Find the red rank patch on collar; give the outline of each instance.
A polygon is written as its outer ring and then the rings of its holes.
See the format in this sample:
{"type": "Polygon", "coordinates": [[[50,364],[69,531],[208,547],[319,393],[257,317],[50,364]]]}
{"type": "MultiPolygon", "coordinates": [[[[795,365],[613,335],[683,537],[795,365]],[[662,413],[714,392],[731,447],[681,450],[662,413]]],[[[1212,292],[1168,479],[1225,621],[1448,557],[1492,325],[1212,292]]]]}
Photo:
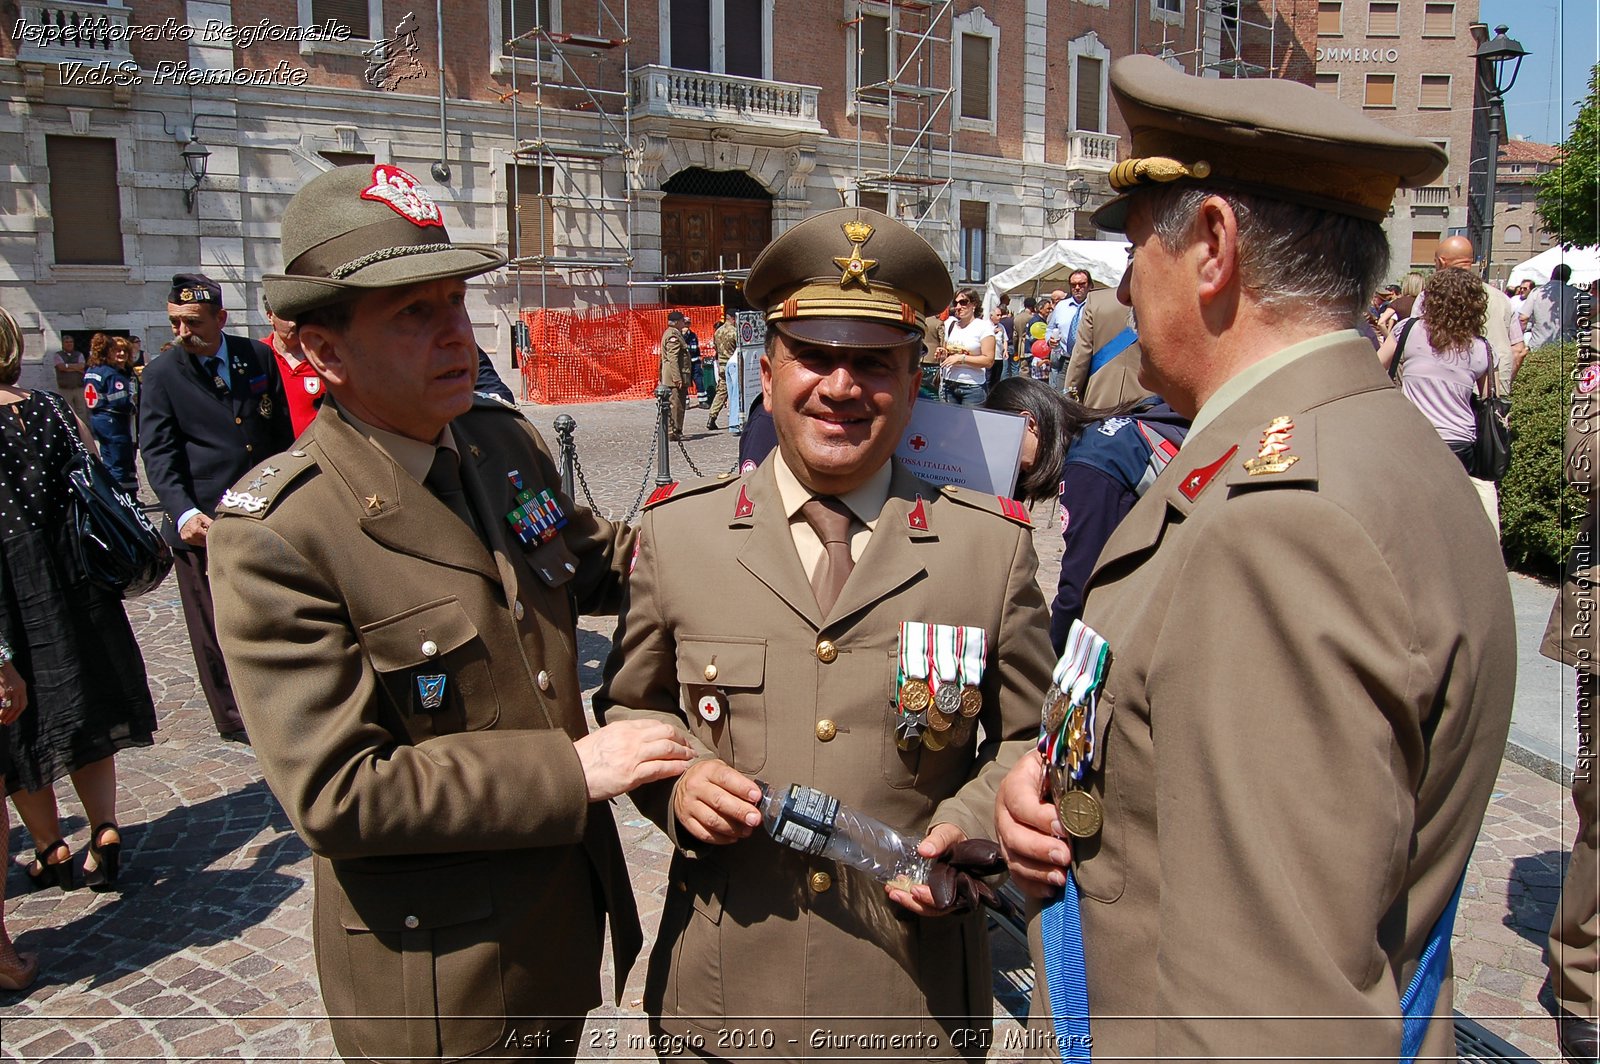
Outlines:
{"type": "Polygon", "coordinates": [[[1216,475],[1239,450],[1236,444],[1213,463],[1195,470],[1188,475],[1179,486],[1179,489],[1192,503],[1216,475]]]}
{"type": "Polygon", "coordinates": [[[747,518],[752,516],[754,511],[753,503],[748,496],[746,486],[741,484],[734,514],[735,519],[747,518]]]}
{"type": "Polygon", "coordinates": [[[385,164],[378,164],[373,167],[371,178],[372,184],[360,193],[361,198],[383,203],[402,216],[419,226],[443,226],[442,211],[430,195],[412,175],[400,168],[385,164]]]}
{"type": "Polygon", "coordinates": [[[915,507],[908,513],[908,524],[911,529],[922,531],[928,531],[928,526],[924,501],[920,495],[916,498],[915,507]]]}

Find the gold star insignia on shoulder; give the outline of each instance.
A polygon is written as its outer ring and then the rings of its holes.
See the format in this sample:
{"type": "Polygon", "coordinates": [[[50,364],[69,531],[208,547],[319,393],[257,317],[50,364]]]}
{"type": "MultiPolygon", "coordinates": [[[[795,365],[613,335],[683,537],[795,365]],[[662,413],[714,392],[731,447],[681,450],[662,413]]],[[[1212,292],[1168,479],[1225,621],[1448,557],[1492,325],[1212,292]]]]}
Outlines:
{"type": "Polygon", "coordinates": [[[1274,419],[1263,433],[1257,457],[1244,462],[1244,468],[1249,476],[1282,473],[1300,460],[1300,456],[1289,454],[1291,437],[1294,424],[1289,417],[1281,416],[1274,419]]]}
{"type": "Polygon", "coordinates": [[[868,241],[873,234],[874,228],[868,223],[857,220],[844,223],[842,230],[852,246],[849,255],[835,257],[834,261],[843,270],[840,281],[841,288],[855,281],[864,287],[868,285],[867,273],[878,265],[878,260],[863,257],[861,251],[862,245],[868,241]]]}
{"type": "Polygon", "coordinates": [[[369,512],[376,512],[381,511],[383,503],[381,498],[375,494],[364,499],[366,507],[369,512]]]}
{"type": "Polygon", "coordinates": [[[469,450],[472,456],[477,459],[482,457],[482,452],[479,446],[473,444],[469,444],[469,450]]]}

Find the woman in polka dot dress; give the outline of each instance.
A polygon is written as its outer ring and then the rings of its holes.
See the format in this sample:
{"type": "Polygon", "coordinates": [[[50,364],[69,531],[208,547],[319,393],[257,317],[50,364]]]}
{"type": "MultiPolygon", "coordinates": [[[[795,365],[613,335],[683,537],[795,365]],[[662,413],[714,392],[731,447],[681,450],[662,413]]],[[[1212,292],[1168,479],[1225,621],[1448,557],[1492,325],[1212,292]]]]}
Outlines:
{"type": "MultiPolygon", "coordinates": [[[[61,470],[74,449],[70,425],[92,450],[90,433],[58,395],[18,388],[23,344],[15,320],[0,308],[0,633],[23,691],[0,690],[0,699],[25,704],[19,715],[0,726],[0,783],[12,798],[36,845],[36,859],[27,871],[34,889],[75,887],[70,850],[60,831],[53,783],[68,775],[93,828],[83,862],[85,883],[98,890],[113,889],[118,875],[121,841],[116,824],[116,780],[113,754],[124,748],[150,745],[157,724],[142,657],[119,596],[90,583],[76,562],[66,518],[68,489],[61,470]]],[[[8,969],[7,942],[0,934],[0,989],[17,980],[17,971],[8,969]]],[[[3,868],[6,832],[0,828],[0,864],[3,868]]]]}

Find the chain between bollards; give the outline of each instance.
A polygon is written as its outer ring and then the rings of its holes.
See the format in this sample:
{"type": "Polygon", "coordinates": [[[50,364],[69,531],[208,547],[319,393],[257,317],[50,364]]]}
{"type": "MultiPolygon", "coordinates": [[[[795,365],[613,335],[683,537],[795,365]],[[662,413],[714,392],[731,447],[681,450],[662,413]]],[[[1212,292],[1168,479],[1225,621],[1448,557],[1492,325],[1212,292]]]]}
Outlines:
{"type": "Polygon", "coordinates": [[[574,434],[577,422],[569,415],[561,414],[554,420],[554,428],[558,438],[558,449],[560,457],[562,491],[568,499],[574,498],[575,479],[574,475],[575,449],[574,434]]]}
{"type": "Polygon", "coordinates": [[[672,483],[668,442],[670,415],[669,403],[674,389],[669,385],[663,382],[655,391],[658,408],[657,441],[657,470],[655,480],[656,486],[672,483]]]}

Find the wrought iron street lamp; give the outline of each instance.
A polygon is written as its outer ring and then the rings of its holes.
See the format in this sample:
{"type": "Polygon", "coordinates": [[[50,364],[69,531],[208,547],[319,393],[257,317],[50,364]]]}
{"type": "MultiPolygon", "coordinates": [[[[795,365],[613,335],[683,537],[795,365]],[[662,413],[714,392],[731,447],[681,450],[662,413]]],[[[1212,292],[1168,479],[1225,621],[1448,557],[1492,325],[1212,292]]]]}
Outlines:
{"type": "Polygon", "coordinates": [[[1495,36],[1481,44],[1475,54],[1481,81],[1489,88],[1488,115],[1489,148],[1487,162],[1488,171],[1484,260],[1484,276],[1487,281],[1492,271],[1492,253],[1494,242],[1494,222],[1497,187],[1499,146],[1504,115],[1503,98],[1515,82],[1523,57],[1528,54],[1519,42],[1506,36],[1508,26],[1500,25],[1495,28],[1495,36]]]}
{"type": "Polygon", "coordinates": [[[197,191],[206,176],[210,151],[199,139],[196,132],[191,131],[190,139],[180,152],[192,184],[185,190],[185,204],[190,213],[194,212],[197,191]]]}

